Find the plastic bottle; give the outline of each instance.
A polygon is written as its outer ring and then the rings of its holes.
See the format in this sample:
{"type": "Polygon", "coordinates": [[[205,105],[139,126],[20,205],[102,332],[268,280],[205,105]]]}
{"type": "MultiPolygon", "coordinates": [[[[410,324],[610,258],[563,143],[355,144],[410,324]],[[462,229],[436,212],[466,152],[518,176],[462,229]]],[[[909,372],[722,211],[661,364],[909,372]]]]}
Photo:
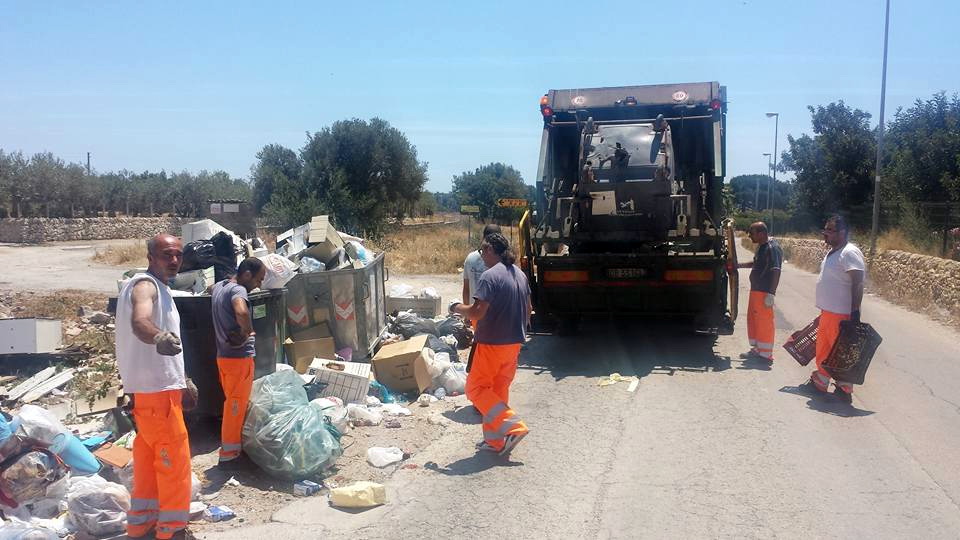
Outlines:
{"type": "Polygon", "coordinates": [[[403,451],[397,447],[372,447],[367,450],[367,459],[370,464],[376,467],[381,468],[400,461],[403,459],[403,451]]]}

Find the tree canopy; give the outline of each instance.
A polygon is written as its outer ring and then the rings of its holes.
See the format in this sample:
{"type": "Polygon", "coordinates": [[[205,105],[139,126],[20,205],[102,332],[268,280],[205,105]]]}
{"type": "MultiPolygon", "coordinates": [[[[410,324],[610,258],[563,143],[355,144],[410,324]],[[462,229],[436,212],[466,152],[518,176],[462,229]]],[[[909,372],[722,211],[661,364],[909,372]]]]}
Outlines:
{"type": "Polygon", "coordinates": [[[524,183],[520,172],[511,166],[497,162],[482,166],[471,172],[467,172],[454,176],[452,193],[456,198],[459,205],[476,205],[480,207],[479,218],[483,220],[492,219],[500,221],[506,221],[518,219],[522,215],[523,209],[509,208],[501,208],[497,206],[497,200],[501,198],[516,198],[525,199],[529,197],[530,191],[524,183]]]}
{"type": "MultiPolygon", "coordinates": [[[[733,206],[739,210],[763,210],[768,209],[768,191],[773,180],[772,176],[766,175],[747,174],[735,176],[728,181],[733,199],[733,206]]],[[[792,184],[778,179],[774,185],[774,191],[769,194],[773,196],[773,207],[779,209],[786,209],[792,197],[792,184]]]]}
{"type": "Polygon", "coordinates": [[[416,149],[401,132],[382,119],[374,118],[368,121],[357,119],[339,121],[313,134],[308,133],[306,143],[297,156],[292,151],[277,145],[268,145],[257,154],[257,162],[253,167],[255,197],[265,214],[284,226],[295,226],[310,220],[313,215],[330,214],[338,228],[343,231],[376,236],[383,232],[390,218],[400,219],[416,211],[427,176],[427,163],[418,161],[416,149]]]}

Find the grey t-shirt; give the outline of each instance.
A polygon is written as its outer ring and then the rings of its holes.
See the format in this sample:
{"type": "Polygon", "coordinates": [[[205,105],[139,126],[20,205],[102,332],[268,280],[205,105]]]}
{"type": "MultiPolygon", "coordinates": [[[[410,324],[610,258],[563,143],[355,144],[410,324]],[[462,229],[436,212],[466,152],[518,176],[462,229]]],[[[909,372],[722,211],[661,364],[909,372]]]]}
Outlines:
{"type": "Polygon", "coordinates": [[[526,276],[520,268],[515,265],[508,267],[502,263],[498,263],[482,274],[472,297],[490,303],[485,316],[478,321],[475,338],[478,343],[496,345],[516,344],[524,342],[528,307],[527,302],[530,291],[526,276]]]}
{"type": "Polygon", "coordinates": [[[781,270],[783,257],[781,248],[777,242],[773,240],[769,241],[759,246],[756,251],[750,276],[751,290],[772,293],[772,270],[781,270]]]}
{"type": "Polygon", "coordinates": [[[232,301],[236,298],[242,298],[250,308],[246,289],[242,286],[229,280],[224,280],[215,284],[212,293],[212,312],[218,356],[233,358],[255,357],[255,336],[250,336],[243,345],[235,346],[229,342],[228,333],[241,330],[237,321],[232,301]]]}

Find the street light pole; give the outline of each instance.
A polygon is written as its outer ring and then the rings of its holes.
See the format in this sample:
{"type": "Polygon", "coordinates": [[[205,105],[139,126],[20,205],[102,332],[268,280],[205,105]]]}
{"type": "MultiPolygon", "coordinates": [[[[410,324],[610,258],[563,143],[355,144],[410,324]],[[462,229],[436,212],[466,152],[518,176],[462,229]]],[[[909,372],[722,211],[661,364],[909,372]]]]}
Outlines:
{"type": "MultiPolygon", "coordinates": [[[[759,188],[760,184],[759,179],[757,179],[756,192],[755,209],[759,210],[759,188]]],[[[769,177],[771,169],[771,153],[763,153],[763,157],[764,156],[768,157],[768,168],[766,174],[769,177]]],[[[768,199],[768,207],[769,205],[769,197],[768,199]]]]}
{"type": "Polygon", "coordinates": [[[768,197],[770,213],[770,217],[768,226],[769,232],[772,236],[773,232],[774,213],[773,212],[775,192],[773,190],[776,181],[777,163],[777,153],[779,113],[777,112],[767,112],[766,117],[775,117],[775,136],[773,158],[773,174],[771,182],[768,189],[768,197]]]}
{"type": "Polygon", "coordinates": [[[882,146],[884,131],[885,91],[886,81],[888,42],[889,20],[890,0],[886,1],[883,55],[882,66],[881,97],[877,144],[877,148],[875,170],[875,179],[870,252],[870,261],[874,260],[879,222],[880,196],[881,170],[882,146]]]}

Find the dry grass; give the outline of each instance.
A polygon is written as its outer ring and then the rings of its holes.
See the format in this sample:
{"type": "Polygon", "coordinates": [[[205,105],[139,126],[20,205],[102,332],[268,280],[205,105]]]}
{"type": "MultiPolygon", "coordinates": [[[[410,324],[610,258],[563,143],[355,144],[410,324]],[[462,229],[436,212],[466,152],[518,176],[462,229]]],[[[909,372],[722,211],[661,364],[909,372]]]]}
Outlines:
{"type": "MultiPolygon", "coordinates": [[[[934,256],[940,256],[940,249],[926,249],[918,245],[914,242],[900,229],[892,229],[882,233],[877,239],[877,247],[879,251],[895,250],[934,256]]],[[[869,234],[865,234],[862,238],[867,239],[867,245],[869,245],[869,234]]]]}
{"type": "MultiPolygon", "coordinates": [[[[382,241],[373,243],[372,248],[378,251],[386,251],[386,266],[392,271],[401,274],[447,274],[461,271],[464,259],[469,252],[479,247],[483,224],[473,224],[471,242],[467,241],[467,225],[452,224],[427,227],[407,228],[386,235],[382,241]]],[[[514,245],[517,241],[517,227],[502,227],[504,234],[514,245]]]]}
{"type": "Polygon", "coordinates": [[[128,243],[108,246],[104,248],[98,248],[91,259],[95,262],[113,266],[138,267],[147,267],[146,244],[143,240],[132,243],[128,243]]]}
{"type": "Polygon", "coordinates": [[[78,310],[81,306],[88,306],[94,309],[105,310],[108,298],[108,294],[72,289],[68,289],[49,293],[23,292],[13,293],[0,299],[0,304],[5,304],[15,317],[29,318],[34,317],[59,319],[65,321],[79,321],[78,310]]]}

